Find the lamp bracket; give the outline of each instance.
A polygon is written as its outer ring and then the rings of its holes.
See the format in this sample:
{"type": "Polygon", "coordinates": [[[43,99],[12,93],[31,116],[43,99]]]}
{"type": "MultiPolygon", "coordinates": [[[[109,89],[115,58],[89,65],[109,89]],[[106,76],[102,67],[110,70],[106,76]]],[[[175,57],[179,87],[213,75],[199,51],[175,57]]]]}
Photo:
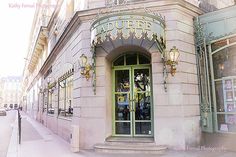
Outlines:
{"type": "Polygon", "coordinates": [[[94,70],[94,66],[87,62],[87,55],[86,57],[83,53],[80,58],[81,59],[80,68],[80,74],[84,76],[86,78],[87,82],[91,76],[90,73],[91,70],[94,70]]]}
{"type": "MultiPolygon", "coordinates": [[[[167,55],[167,52],[165,48],[162,52],[161,55],[161,56],[163,64],[163,83],[165,92],[167,92],[167,82],[168,74],[169,73],[173,76],[175,75],[176,71],[176,66],[178,63],[179,52],[178,50],[174,45],[173,47],[170,51],[169,53],[172,53],[168,55],[172,55],[174,54],[174,58],[173,55],[172,57],[167,55]],[[170,71],[168,73],[167,68],[167,65],[171,66],[170,67],[170,71]]],[[[161,52],[160,50],[159,52],[161,52]]]]}

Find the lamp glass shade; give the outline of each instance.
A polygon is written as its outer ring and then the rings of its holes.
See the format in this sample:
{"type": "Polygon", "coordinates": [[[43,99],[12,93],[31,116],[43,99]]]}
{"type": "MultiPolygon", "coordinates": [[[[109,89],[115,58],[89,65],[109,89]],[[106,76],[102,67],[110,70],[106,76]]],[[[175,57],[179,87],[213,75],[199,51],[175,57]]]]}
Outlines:
{"type": "Polygon", "coordinates": [[[224,70],[224,63],[221,63],[217,66],[219,66],[219,70],[224,70]]]}
{"type": "Polygon", "coordinates": [[[177,62],[180,54],[177,48],[175,46],[170,50],[169,55],[169,60],[172,62],[177,62]]]}
{"type": "Polygon", "coordinates": [[[80,57],[80,63],[81,67],[85,67],[87,63],[87,58],[83,53],[80,57]]]}

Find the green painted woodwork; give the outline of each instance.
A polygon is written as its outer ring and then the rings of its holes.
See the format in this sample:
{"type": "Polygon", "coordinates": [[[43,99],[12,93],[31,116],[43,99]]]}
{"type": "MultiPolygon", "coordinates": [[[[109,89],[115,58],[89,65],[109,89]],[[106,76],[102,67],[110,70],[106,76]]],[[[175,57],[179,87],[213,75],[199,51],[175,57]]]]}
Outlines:
{"type": "MultiPolygon", "coordinates": [[[[138,87],[135,87],[135,83],[134,78],[136,74],[137,76],[137,71],[141,70],[148,71],[150,80],[150,87],[152,87],[151,76],[150,59],[148,64],[139,64],[139,58],[141,57],[145,58],[146,57],[137,53],[133,53],[131,54],[138,56],[134,58],[137,58],[136,62],[132,61],[134,64],[130,65],[129,66],[127,61],[126,63],[127,57],[132,53],[128,53],[118,57],[113,63],[112,71],[113,85],[112,93],[113,97],[113,101],[112,110],[113,114],[112,118],[113,120],[112,131],[112,135],[115,136],[120,136],[137,137],[141,136],[142,137],[152,137],[153,135],[153,115],[152,94],[152,88],[150,88],[148,92],[147,89],[144,91],[137,91],[138,87]],[[149,120],[145,120],[141,119],[141,120],[136,119],[138,114],[137,113],[136,109],[140,109],[134,104],[140,104],[136,102],[147,98],[149,97],[150,99],[150,113],[146,115],[150,115],[150,119],[149,120]],[[116,96],[121,98],[123,103],[124,102],[128,102],[128,106],[129,112],[129,116],[126,116],[125,120],[123,119],[120,120],[117,115],[118,115],[116,108],[116,104],[119,108],[119,106],[117,102],[119,100],[116,96]],[[123,72],[124,74],[122,75],[127,75],[126,73],[128,72],[128,81],[128,85],[125,90],[118,90],[117,86],[116,77],[118,72],[123,72]],[[149,132],[147,134],[144,130],[145,134],[140,134],[136,133],[136,123],[142,124],[146,124],[150,123],[151,127],[149,132]],[[118,126],[117,128],[116,124],[126,124],[126,125],[130,124],[130,126],[128,126],[126,130],[131,131],[128,133],[129,132],[121,133],[116,133],[118,126]],[[122,65],[114,66],[114,63],[120,59],[121,61],[123,60],[124,64],[122,65]],[[129,101],[123,101],[127,99],[129,101]],[[122,57],[125,59],[121,59],[122,57]]],[[[120,127],[121,128],[124,126],[120,127]]]]}
{"type": "Polygon", "coordinates": [[[203,30],[206,35],[210,37],[209,40],[210,41],[216,40],[229,35],[236,33],[236,6],[233,6],[226,8],[199,16],[199,21],[203,26],[203,30]]]}
{"type": "Polygon", "coordinates": [[[219,132],[219,128],[218,124],[217,115],[228,114],[227,112],[217,112],[217,103],[216,86],[215,88],[216,82],[222,82],[223,77],[219,79],[214,77],[213,55],[226,48],[235,44],[236,44],[236,40],[235,40],[234,36],[236,36],[236,6],[232,6],[230,7],[213,12],[202,15],[195,19],[195,41],[197,58],[199,81],[200,100],[201,122],[202,130],[208,132],[212,132],[214,131],[219,132]]]}
{"type": "Polygon", "coordinates": [[[195,39],[196,53],[197,61],[198,67],[197,65],[199,79],[198,80],[199,85],[200,103],[200,113],[201,119],[200,119],[202,131],[207,132],[213,132],[212,112],[212,106],[210,90],[210,82],[208,64],[209,64],[208,57],[208,48],[206,44],[206,39],[208,39],[203,29],[203,27],[198,18],[196,18],[194,22],[195,35],[195,39]]]}

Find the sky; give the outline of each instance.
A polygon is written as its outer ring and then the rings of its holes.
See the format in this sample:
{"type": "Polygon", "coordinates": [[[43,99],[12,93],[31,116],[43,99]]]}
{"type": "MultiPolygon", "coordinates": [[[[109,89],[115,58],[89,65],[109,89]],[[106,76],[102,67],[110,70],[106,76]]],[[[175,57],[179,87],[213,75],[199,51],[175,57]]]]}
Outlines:
{"type": "Polygon", "coordinates": [[[0,0],[0,17],[1,21],[0,26],[0,77],[11,76],[19,76],[23,74],[23,70],[26,56],[27,52],[31,27],[35,10],[34,4],[37,0],[0,0]]]}

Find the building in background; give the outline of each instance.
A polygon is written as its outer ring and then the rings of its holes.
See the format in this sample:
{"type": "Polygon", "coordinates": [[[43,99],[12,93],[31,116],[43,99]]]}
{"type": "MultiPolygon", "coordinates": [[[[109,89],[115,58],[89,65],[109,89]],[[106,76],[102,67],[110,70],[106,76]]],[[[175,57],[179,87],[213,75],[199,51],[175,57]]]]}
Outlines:
{"type": "Polygon", "coordinates": [[[18,108],[20,104],[19,104],[21,100],[21,95],[20,97],[21,91],[21,85],[22,77],[16,76],[10,76],[8,77],[4,77],[0,78],[0,104],[1,102],[0,107],[10,108],[12,109],[16,109],[18,108]]]}
{"type": "MultiPolygon", "coordinates": [[[[184,150],[190,147],[199,146],[202,137],[200,123],[206,122],[200,116],[199,76],[194,34],[194,23],[193,19],[209,11],[216,10],[220,1],[177,0],[179,1],[167,0],[79,0],[55,1],[41,0],[38,4],[32,27],[28,52],[24,70],[22,100],[23,108],[27,113],[67,141],[71,143],[72,151],[77,151],[81,149],[94,149],[100,151],[116,151],[120,149],[132,151],[161,151],[167,148],[184,150]],[[209,7],[204,7],[203,2],[209,7]]],[[[233,5],[233,1],[225,5],[228,6],[233,5]]]]}
{"type": "Polygon", "coordinates": [[[208,10],[211,11],[215,11],[215,10],[224,8],[234,5],[236,1],[234,0],[195,0],[198,1],[199,5],[199,7],[203,9],[204,11],[208,12],[208,10]]]}

